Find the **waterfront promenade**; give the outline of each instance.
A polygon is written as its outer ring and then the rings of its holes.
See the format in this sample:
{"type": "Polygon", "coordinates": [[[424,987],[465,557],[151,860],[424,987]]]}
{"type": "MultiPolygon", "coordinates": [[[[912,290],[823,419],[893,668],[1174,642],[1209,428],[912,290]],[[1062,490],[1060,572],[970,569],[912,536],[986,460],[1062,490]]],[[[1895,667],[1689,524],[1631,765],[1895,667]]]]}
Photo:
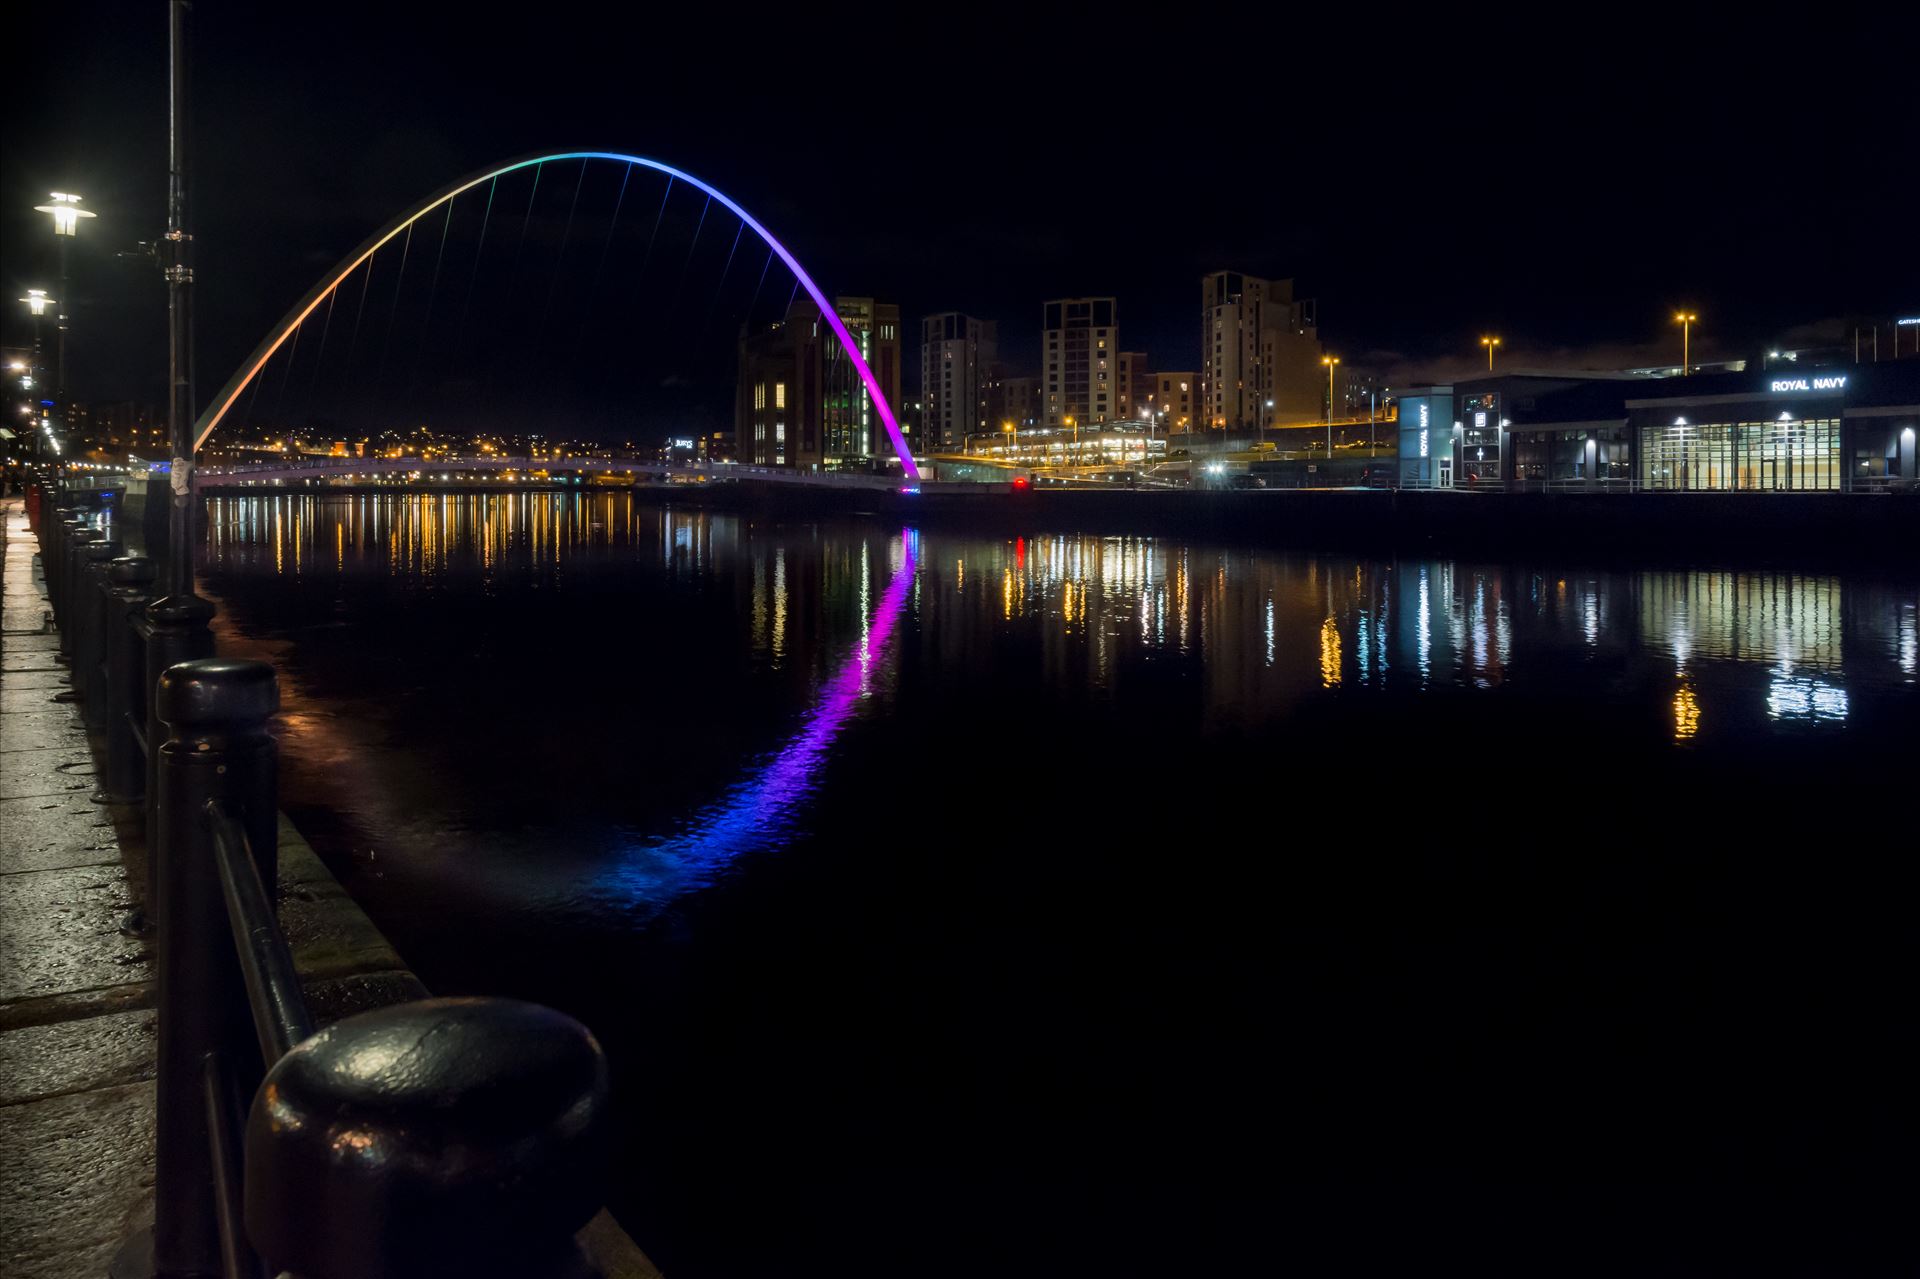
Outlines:
{"type": "MultiPolygon", "coordinates": [[[[77,707],[65,700],[69,669],[57,661],[58,634],[50,627],[38,552],[18,498],[0,504],[0,603],[5,611],[0,636],[0,1278],[41,1279],[103,1274],[125,1238],[152,1222],[156,1031],[153,940],[143,925],[146,860],[141,807],[96,802],[95,755],[77,707]]],[[[351,1013],[425,995],[424,988],[283,815],[279,822],[280,919],[315,1018],[323,1026],[351,1013]]],[[[643,1277],[657,1273],[604,1212],[580,1233],[588,1255],[603,1275],[643,1277]]]]}
{"type": "Polygon", "coordinates": [[[17,498],[0,505],[4,558],[0,573],[0,882],[0,1272],[10,1279],[102,1275],[122,1236],[151,1221],[155,1043],[152,960],[144,940],[122,928],[136,905],[145,867],[138,840],[117,837],[138,815],[92,803],[94,767],[78,709],[58,699],[67,687],[67,669],[55,661],[59,637],[45,623],[46,602],[37,551],[17,498]]]}

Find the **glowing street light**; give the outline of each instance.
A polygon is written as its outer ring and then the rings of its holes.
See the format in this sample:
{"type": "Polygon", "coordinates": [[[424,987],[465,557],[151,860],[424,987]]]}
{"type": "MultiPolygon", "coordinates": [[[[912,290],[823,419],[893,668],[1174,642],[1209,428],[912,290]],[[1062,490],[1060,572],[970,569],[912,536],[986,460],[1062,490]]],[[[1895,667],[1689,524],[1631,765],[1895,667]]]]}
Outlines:
{"type": "Polygon", "coordinates": [[[1502,339],[1497,336],[1482,336],[1479,343],[1486,349],[1489,373],[1493,371],[1494,365],[1494,350],[1501,345],[1502,339]]]}
{"type": "MultiPolygon", "coordinates": [[[[59,246],[59,263],[63,292],[72,297],[68,274],[68,242],[76,236],[79,222],[98,215],[78,207],[82,196],[53,191],[50,204],[35,207],[34,211],[48,214],[52,217],[55,235],[59,246]]],[[[69,319],[63,303],[57,312],[57,354],[55,399],[62,429],[67,426],[70,416],[66,363],[66,348],[69,319]]],[[[34,291],[29,290],[29,307],[34,291]]],[[[41,315],[43,308],[34,312],[41,315]]]]}
{"type": "Polygon", "coordinates": [[[1683,324],[1683,357],[1682,376],[1690,376],[1690,328],[1692,323],[1697,322],[1699,317],[1696,313],[1681,311],[1675,314],[1674,321],[1683,324]]]}
{"type": "Polygon", "coordinates": [[[43,316],[48,306],[56,301],[48,296],[44,290],[36,289],[28,289],[27,295],[17,300],[26,304],[32,316],[37,317],[43,316]]]}
{"type": "Polygon", "coordinates": [[[72,237],[76,235],[79,221],[84,218],[95,218],[96,214],[78,207],[82,196],[58,192],[52,192],[50,205],[35,206],[35,211],[50,214],[53,219],[56,236],[72,237]]]}

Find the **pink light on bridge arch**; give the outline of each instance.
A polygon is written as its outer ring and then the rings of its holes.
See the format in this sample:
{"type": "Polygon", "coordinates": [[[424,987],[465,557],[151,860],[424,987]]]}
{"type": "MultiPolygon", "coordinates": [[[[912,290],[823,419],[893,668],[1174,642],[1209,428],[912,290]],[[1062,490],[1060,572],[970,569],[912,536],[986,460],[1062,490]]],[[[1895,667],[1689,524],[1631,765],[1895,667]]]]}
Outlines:
{"type": "Polygon", "coordinates": [[[294,306],[214,398],[196,422],[194,446],[197,453],[251,381],[306,318],[358,267],[414,222],[479,184],[530,166],[566,160],[606,160],[649,168],[690,184],[717,201],[753,230],[792,272],[818,308],[865,385],[909,480],[918,481],[920,476],[895,415],[869,365],[826,295],[790,252],[767,229],[725,193],[689,173],[649,158],[619,153],[588,151],[534,155],[466,177],[435,194],[423,206],[381,229],[343,260],[336,269],[294,306]]]}

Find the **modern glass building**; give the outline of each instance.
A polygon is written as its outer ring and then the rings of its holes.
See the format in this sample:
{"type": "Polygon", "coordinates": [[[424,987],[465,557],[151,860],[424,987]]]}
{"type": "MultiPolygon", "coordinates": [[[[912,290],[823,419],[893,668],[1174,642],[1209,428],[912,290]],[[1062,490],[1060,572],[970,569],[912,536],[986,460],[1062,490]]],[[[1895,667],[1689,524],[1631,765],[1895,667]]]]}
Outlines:
{"type": "Polygon", "coordinates": [[[1781,491],[1832,492],[1865,489],[1915,478],[1914,434],[1920,427],[1920,361],[1908,360],[1783,371],[1779,369],[1658,380],[1639,389],[1625,403],[1637,450],[1635,474],[1641,488],[1679,491],[1781,491]]]}
{"type": "Polygon", "coordinates": [[[1596,490],[1841,492],[1916,483],[1916,432],[1920,432],[1920,358],[1784,371],[1779,369],[1654,378],[1595,375],[1568,377],[1523,373],[1413,389],[1399,397],[1399,479],[1404,486],[1596,490]]]}

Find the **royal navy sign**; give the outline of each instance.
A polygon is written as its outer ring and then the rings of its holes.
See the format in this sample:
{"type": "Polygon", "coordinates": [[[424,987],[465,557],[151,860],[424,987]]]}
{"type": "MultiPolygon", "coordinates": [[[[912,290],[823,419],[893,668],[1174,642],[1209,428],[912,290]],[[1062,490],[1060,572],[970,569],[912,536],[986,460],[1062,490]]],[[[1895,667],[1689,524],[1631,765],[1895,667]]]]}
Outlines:
{"type": "Polygon", "coordinates": [[[1847,380],[1846,375],[1827,375],[1821,376],[1779,378],[1771,379],[1770,392],[1777,393],[1828,391],[1844,391],[1847,380]]]}

